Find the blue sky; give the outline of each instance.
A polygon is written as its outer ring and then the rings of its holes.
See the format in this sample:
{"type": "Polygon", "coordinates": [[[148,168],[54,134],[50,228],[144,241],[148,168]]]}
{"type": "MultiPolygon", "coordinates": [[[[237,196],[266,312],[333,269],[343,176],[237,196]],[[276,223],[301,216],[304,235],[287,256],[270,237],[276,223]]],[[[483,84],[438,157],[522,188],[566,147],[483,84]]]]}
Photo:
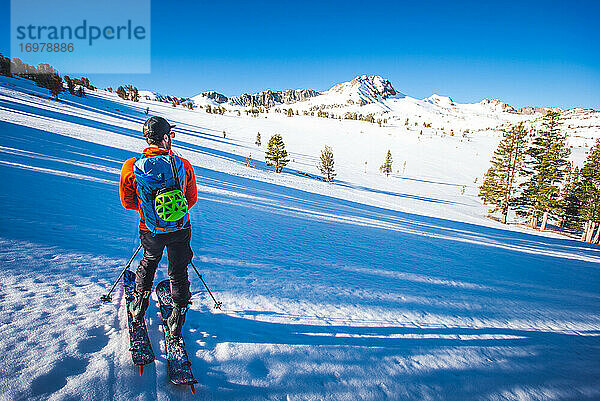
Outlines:
{"type": "MultiPolygon", "coordinates": [[[[397,90],[414,97],[423,98],[435,93],[451,96],[457,102],[476,102],[486,97],[497,98],[516,107],[527,105],[600,108],[600,26],[597,21],[600,10],[600,1],[522,1],[518,2],[448,1],[403,2],[399,1],[276,1],[152,1],[151,52],[151,74],[89,74],[91,82],[101,87],[130,83],[138,87],[181,96],[191,96],[207,90],[216,90],[229,96],[269,89],[309,88],[323,90],[361,74],[377,74],[389,79],[397,90]]],[[[0,52],[8,55],[9,43],[8,17],[9,1],[2,0],[0,52]]]]}

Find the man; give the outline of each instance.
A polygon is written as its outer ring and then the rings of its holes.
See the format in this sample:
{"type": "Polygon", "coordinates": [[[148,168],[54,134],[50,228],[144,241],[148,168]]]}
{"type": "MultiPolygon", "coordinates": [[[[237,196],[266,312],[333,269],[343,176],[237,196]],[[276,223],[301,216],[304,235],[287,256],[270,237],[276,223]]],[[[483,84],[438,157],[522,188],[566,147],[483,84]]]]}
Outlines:
{"type": "Polygon", "coordinates": [[[143,134],[149,146],[143,150],[141,157],[128,159],[122,166],[120,183],[120,196],[122,205],[126,208],[139,211],[140,215],[139,231],[144,254],[136,273],[134,300],[129,304],[129,310],[134,320],[139,321],[143,319],[149,303],[149,297],[156,270],[166,246],[168,254],[168,272],[171,285],[174,308],[167,320],[169,333],[174,336],[180,336],[191,296],[187,268],[193,255],[190,245],[191,228],[188,210],[197,202],[197,189],[194,171],[189,161],[172,153],[171,148],[171,141],[175,134],[170,132],[173,127],[164,118],[153,116],[146,121],[143,128],[143,134]]]}

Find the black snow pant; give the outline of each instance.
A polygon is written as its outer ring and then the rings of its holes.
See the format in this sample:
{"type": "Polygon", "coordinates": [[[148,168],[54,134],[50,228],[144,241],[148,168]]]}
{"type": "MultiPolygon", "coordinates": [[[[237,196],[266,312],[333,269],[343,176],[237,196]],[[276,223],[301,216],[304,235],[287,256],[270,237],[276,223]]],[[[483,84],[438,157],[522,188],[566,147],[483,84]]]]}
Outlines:
{"type": "Polygon", "coordinates": [[[193,254],[190,244],[191,236],[191,228],[189,227],[177,231],[163,234],[154,234],[148,231],[140,231],[140,237],[144,252],[143,258],[140,262],[136,274],[135,287],[137,292],[151,291],[156,270],[162,257],[163,251],[166,246],[168,257],[168,273],[171,284],[172,297],[175,305],[182,307],[187,306],[188,302],[191,297],[187,266],[191,262],[193,254]]]}

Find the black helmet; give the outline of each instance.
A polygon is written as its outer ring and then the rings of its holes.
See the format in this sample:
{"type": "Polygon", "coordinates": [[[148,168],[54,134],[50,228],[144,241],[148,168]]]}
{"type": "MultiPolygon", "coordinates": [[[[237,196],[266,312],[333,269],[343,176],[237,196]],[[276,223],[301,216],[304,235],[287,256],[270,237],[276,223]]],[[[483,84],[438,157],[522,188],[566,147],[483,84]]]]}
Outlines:
{"type": "Polygon", "coordinates": [[[148,119],[145,123],[143,127],[143,131],[144,137],[149,138],[158,139],[162,139],[164,135],[168,135],[170,131],[176,125],[170,125],[166,119],[157,116],[153,116],[148,119]]]}

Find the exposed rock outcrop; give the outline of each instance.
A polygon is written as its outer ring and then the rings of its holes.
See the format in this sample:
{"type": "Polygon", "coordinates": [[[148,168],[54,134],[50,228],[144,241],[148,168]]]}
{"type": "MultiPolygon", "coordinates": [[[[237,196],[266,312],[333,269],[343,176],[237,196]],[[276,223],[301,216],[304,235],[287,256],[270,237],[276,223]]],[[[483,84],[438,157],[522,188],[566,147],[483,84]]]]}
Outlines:
{"type": "Polygon", "coordinates": [[[201,95],[199,96],[205,97],[214,101],[221,104],[224,103],[228,102],[229,99],[225,96],[217,92],[213,91],[206,91],[208,92],[201,93],[201,95]]]}
{"type": "Polygon", "coordinates": [[[393,87],[390,81],[379,76],[374,75],[372,76],[363,75],[355,77],[352,81],[339,84],[328,90],[325,94],[336,94],[347,98],[347,103],[364,105],[373,103],[393,97],[404,97],[404,95],[396,91],[393,87]]]}
{"type": "Polygon", "coordinates": [[[320,95],[320,93],[314,90],[304,89],[299,89],[295,90],[291,90],[273,91],[269,90],[253,94],[243,94],[240,96],[229,98],[229,104],[247,107],[271,107],[280,104],[288,104],[309,99],[310,98],[320,95]]]}
{"type": "Polygon", "coordinates": [[[528,115],[533,115],[537,113],[542,114],[546,114],[548,111],[561,112],[561,109],[557,107],[551,107],[545,108],[530,106],[526,106],[528,107],[523,107],[517,110],[519,114],[528,115]]]}
{"type": "Polygon", "coordinates": [[[505,103],[504,103],[497,99],[491,99],[491,100],[486,98],[481,101],[480,104],[487,106],[493,110],[496,111],[515,113],[516,113],[516,110],[511,106],[505,103]]]}

